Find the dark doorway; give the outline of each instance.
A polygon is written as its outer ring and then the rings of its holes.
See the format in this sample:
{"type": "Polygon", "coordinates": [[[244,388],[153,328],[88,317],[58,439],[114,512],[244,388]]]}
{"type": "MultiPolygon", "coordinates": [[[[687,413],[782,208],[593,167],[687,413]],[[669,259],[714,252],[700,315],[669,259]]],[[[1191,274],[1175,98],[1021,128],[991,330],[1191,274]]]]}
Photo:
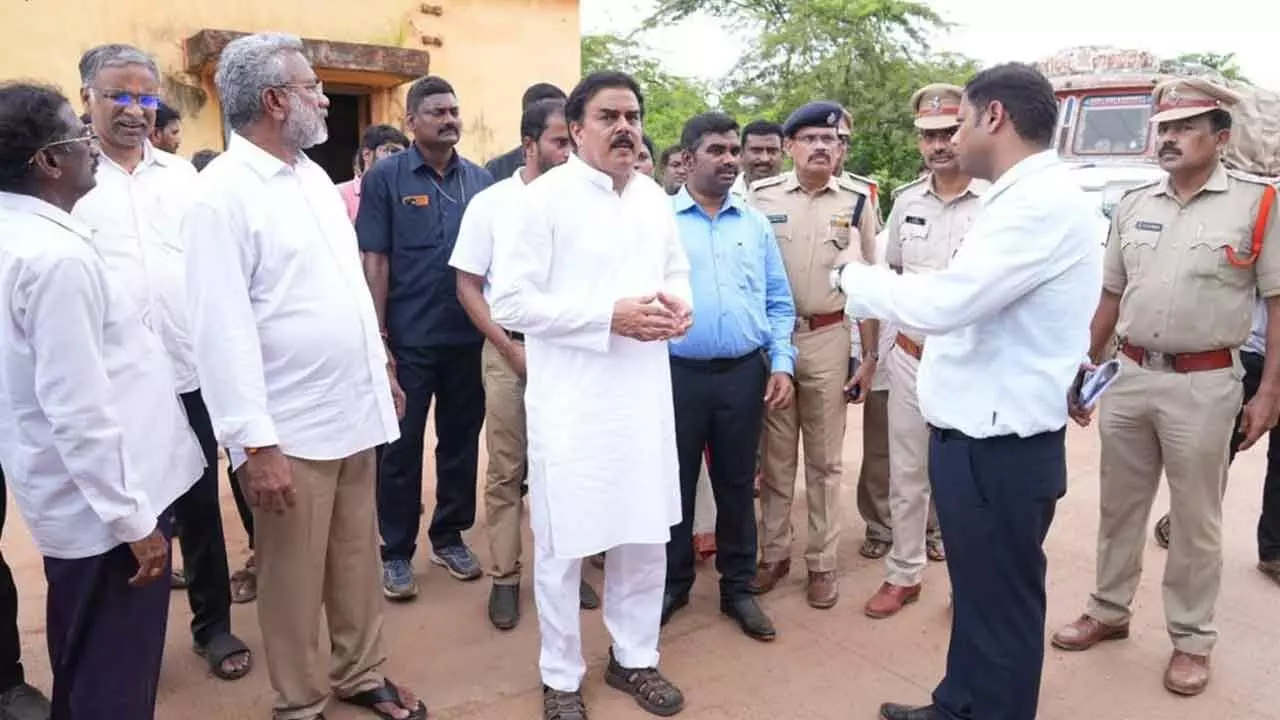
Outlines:
{"type": "Polygon", "coordinates": [[[325,92],[330,102],[327,120],[329,138],[326,142],[307,151],[308,156],[325,170],[336,184],[354,178],[353,163],[359,145],[360,134],[367,123],[368,95],[340,93],[329,91],[325,92]]]}

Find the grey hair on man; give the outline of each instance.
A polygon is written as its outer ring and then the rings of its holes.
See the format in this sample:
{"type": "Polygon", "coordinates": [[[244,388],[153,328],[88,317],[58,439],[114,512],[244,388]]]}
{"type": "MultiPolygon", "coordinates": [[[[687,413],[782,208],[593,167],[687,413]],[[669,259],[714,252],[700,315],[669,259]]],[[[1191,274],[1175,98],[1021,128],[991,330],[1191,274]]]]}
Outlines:
{"type": "Polygon", "coordinates": [[[215,76],[215,82],[226,119],[233,129],[240,130],[260,118],[265,112],[263,95],[266,90],[288,83],[287,71],[283,59],[289,52],[303,53],[303,44],[297,36],[280,33],[260,33],[239,38],[227,44],[221,54],[215,76]]]}
{"type": "Polygon", "coordinates": [[[89,87],[103,69],[139,65],[147,68],[158,83],[161,79],[159,68],[152,56],[136,47],[125,44],[104,44],[89,49],[82,55],[78,65],[82,87],[89,87]]]}

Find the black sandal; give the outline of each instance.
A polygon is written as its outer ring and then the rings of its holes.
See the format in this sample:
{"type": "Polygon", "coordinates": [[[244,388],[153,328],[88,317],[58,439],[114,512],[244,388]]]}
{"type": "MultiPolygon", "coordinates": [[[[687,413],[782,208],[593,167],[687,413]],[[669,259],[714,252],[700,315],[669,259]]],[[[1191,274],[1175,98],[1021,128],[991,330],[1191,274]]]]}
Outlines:
{"type": "MultiPolygon", "coordinates": [[[[390,680],[385,679],[382,686],[347,697],[341,698],[342,702],[365,709],[375,714],[382,720],[397,720],[394,716],[377,708],[378,704],[391,703],[405,710],[399,690],[390,680]]],[[[425,720],[428,714],[425,704],[419,699],[417,707],[412,710],[405,720],[425,720]]]]}
{"type": "Polygon", "coordinates": [[[632,696],[641,707],[652,714],[665,717],[675,715],[684,709],[684,698],[680,690],[660,674],[656,668],[626,668],[620,665],[610,649],[610,660],[605,676],[606,684],[632,696]]]}
{"type": "Polygon", "coordinates": [[[544,685],[543,690],[544,709],[543,720],[587,720],[587,713],[581,692],[572,692],[558,691],[544,685]]]}
{"type": "Polygon", "coordinates": [[[252,652],[242,641],[230,633],[222,633],[215,636],[208,642],[203,645],[194,645],[193,649],[195,653],[205,659],[214,675],[220,679],[228,681],[238,680],[249,673],[253,665],[252,652]],[[242,653],[249,661],[241,670],[231,671],[224,669],[223,662],[242,653]]]}
{"type": "Polygon", "coordinates": [[[1159,547],[1167,550],[1169,546],[1171,526],[1170,515],[1166,514],[1158,520],[1153,531],[1155,541],[1159,547]]]}

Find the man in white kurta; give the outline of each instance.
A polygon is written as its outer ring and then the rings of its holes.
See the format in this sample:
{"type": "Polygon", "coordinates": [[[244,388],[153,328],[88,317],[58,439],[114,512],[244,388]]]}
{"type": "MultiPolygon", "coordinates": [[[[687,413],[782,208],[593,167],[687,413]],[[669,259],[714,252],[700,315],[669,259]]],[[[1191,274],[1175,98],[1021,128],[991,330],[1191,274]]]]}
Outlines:
{"type": "MultiPolygon", "coordinates": [[[[540,666],[545,687],[575,697],[586,669],[581,650],[578,586],[582,558],[606,551],[604,618],[613,640],[608,683],[637,696],[638,683],[614,678],[615,667],[628,674],[655,673],[670,526],[682,520],[667,341],[644,342],[621,335],[624,309],[637,300],[656,303],[654,312],[664,312],[656,295],[674,296],[687,308],[690,303],[689,269],[668,197],[654,181],[633,173],[619,190],[614,178],[583,161],[581,151],[564,165],[551,170],[525,189],[516,231],[501,231],[496,240],[491,312],[494,322],[526,337],[527,370],[526,407],[530,469],[530,510],[535,548],[535,592],[542,640],[540,666]]],[[[584,121],[570,117],[571,127],[584,121]]]]}

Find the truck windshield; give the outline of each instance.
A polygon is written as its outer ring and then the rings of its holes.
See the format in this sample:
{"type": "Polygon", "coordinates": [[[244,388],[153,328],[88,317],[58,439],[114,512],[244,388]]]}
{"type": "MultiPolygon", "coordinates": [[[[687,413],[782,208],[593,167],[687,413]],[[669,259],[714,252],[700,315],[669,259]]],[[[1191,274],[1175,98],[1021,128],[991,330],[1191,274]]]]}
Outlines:
{"type": "Polygon", "coordinates": [[[1151,97],[1144,94],[1090,96],[1083,98],[1074,141],[1074,153],[1080,155],[1140,155],[1146,153],[1150,131],[1151,97]]]}

